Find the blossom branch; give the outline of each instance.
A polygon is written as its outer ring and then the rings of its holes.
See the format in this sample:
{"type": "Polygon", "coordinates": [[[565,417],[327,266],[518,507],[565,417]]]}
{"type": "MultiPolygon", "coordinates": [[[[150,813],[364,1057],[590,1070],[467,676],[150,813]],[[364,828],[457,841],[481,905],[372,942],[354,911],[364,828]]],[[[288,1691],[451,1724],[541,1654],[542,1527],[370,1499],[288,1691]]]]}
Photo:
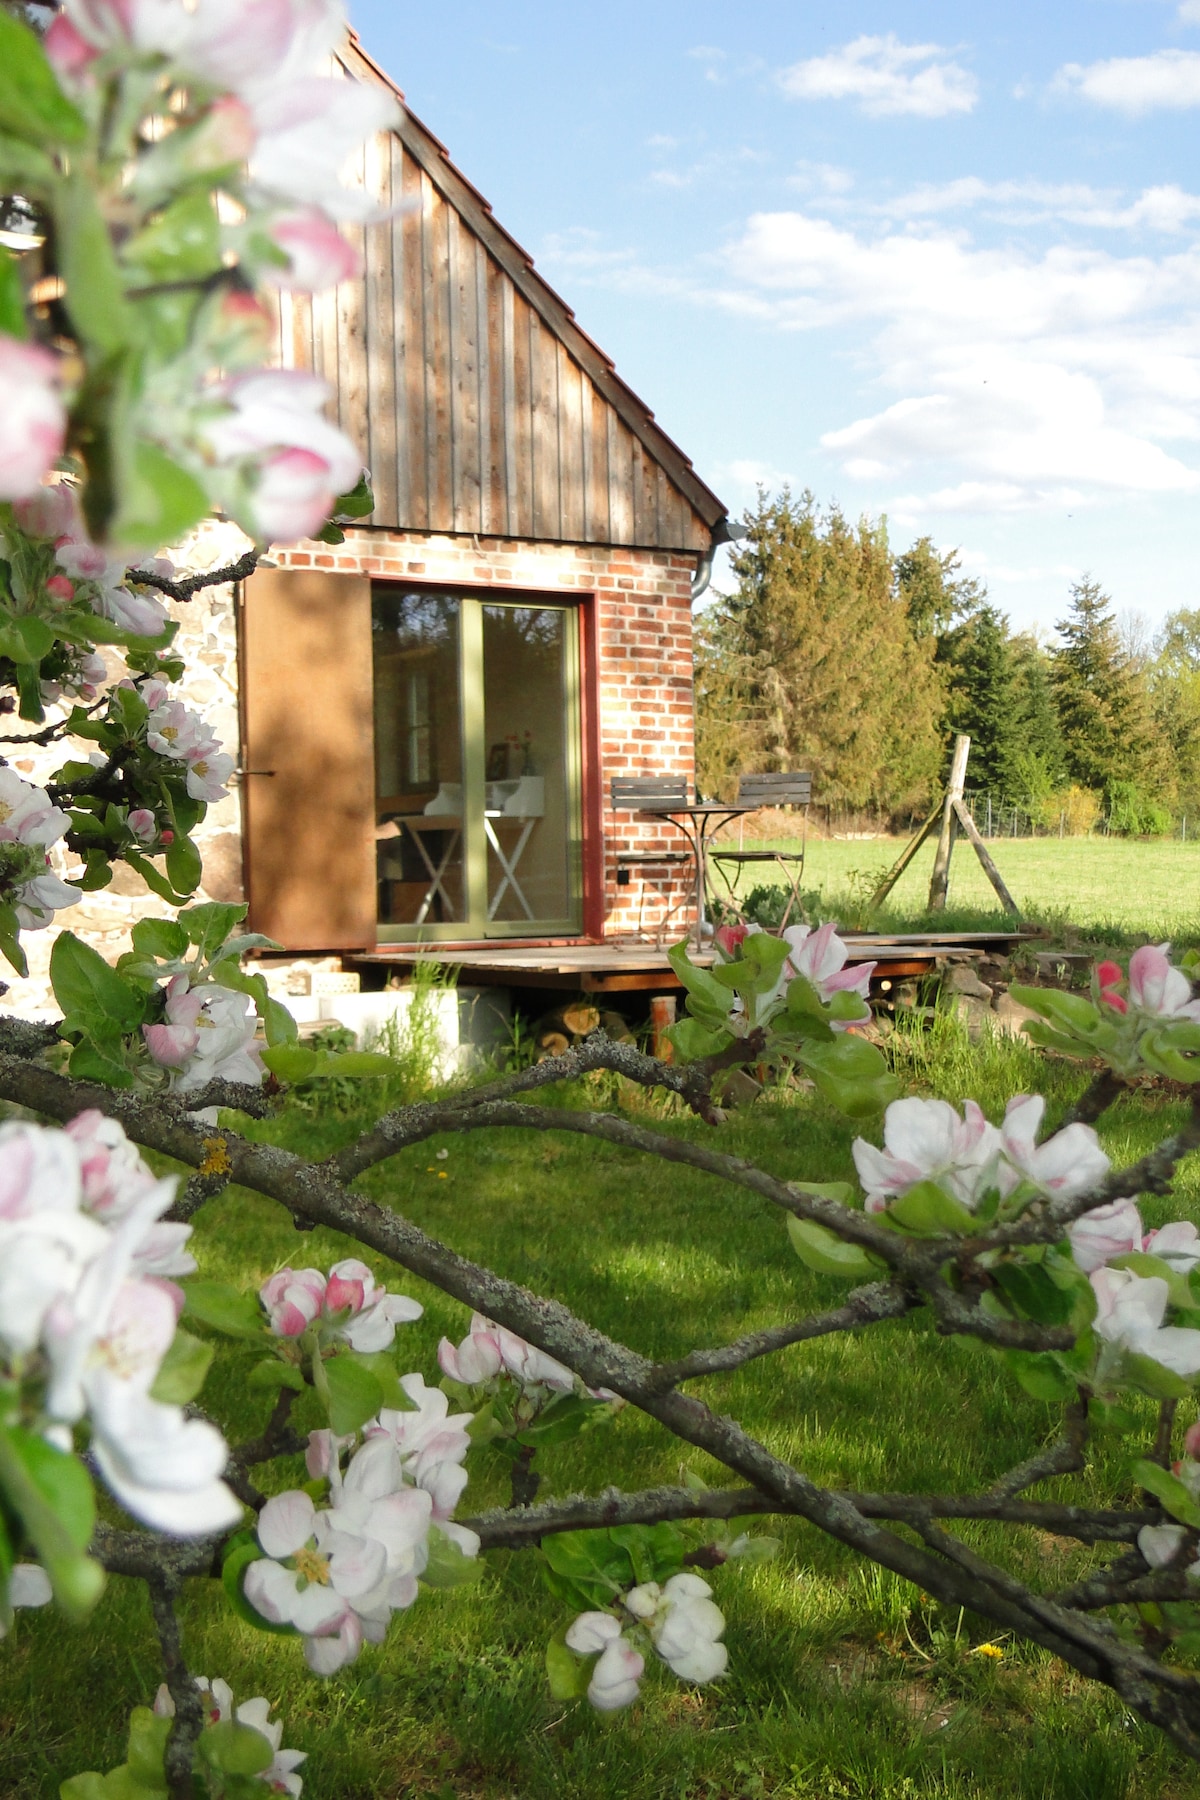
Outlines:
{"type": "Polygon", "coordinates": [[[196,1747],[205,1720],[200,1691],[186,1666],[175,1604],[179,1589],[178,1579],[159,1573],[147,1577],[151,1608],[161,1647],[166,1685],[174,1705],[174,1717],[165,1750],[164,1765],[169,1800],[192,1800],[194,1790],[192,1773],[196,1747]]]}
{"type": "Polygon", "coordinates": [[[253,573],[265,552],[261,546],[254,546],[234,562],[219,569],[206,571],[179,581],[173,580],[148,570],[132,568],[128,571],[128,578],[141,586],[152,587],[176,602],[187,602],[198,592],[211,587],[244,580],[253,573]]]}
{"type": "Polygon", "coordinates": [[[659,1365],[655,1378],[665,1389],[687,1380],[737,1369],[750,1361],[799,1342],[902,1316],[924,1302],[923,1297],[889,1283],[875,1283],[853,1290],[842,1307],[748,1335],[725,1346],[695,1351],[676,1362],[659,1365]]]}

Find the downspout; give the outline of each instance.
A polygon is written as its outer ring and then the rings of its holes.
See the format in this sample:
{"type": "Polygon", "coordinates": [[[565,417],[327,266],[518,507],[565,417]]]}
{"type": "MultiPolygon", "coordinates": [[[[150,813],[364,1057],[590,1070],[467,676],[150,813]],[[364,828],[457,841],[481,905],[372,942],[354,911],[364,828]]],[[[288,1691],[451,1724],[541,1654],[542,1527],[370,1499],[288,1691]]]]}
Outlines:
{"type": "Polygon", "coordinates": [[[732,524],[726,514],[717,522],[713,529],[708,548],[699,559],[693,579],[691,591],[691,601],[694,606],[707,590],[711,580],[716,551],[724,544],[740,541],[746,536],[746,527],[741,524],[732,524]]]}

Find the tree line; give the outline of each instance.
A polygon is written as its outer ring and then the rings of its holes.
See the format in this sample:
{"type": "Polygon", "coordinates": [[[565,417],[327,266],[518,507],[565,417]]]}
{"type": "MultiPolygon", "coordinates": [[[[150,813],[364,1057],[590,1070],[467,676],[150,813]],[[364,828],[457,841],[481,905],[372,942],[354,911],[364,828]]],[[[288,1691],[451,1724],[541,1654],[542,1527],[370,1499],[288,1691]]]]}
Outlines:
{"type": "Polygon", "coordinates": [[[883,811],[900,821],[928,808],[946,774],[954,734],[965,732],[973,739],[968,785],[1028,814],[1035,824],[1079,833],[1104,820],[1109,830],[1132,835],[1165,833],[1190,814],[1200,825],[1200,609],[1175,611],[1154,635],[1138,615],[1117,620],[1111,598],[1088,576],[1069,589],[1054,644],[1013,628],[979,581],[963,573],[957,551],[941,551],[925,536],[900,554],[891,550],[885,521],[850,521],[836,505],[822,510],[810,491],[761,492],[732,563],[737,585],[698,617],[696,639],[697,773],[702,792],[729,797],[741,772],[761,768],[811,768],[822,803],[883,811]]]}

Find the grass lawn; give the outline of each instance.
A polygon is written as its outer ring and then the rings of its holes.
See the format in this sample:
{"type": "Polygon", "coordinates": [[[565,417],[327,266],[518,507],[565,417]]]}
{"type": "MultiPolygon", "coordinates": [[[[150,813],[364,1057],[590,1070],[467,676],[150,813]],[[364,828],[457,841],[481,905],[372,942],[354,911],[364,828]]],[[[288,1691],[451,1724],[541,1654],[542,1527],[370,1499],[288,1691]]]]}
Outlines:
{"type": "MultiPolygon", "coordinates": [[[[1070,924],[1089,935],[1120,938],[1132,932],[1189,943],[1200,939],[1200,843],[1096,837],[995,839],[988,846],[1015,900],[1029,918],[1070,924]]],[[[809,839],[803,886],[822,890],[822,904],[854,924],[915,922],[924,912],[934,854],[934,844],[927,841],[893,891],[884,914],[869,917],[861,912],[868,895],[902,852],[907,839],[883,837],[849,841],[809,839]]],[[[962,914],[1000,913],[999,903],[970,845],[960,837],[952,858],[948,924],[962,914]]],[[[742,880],[743,890],[771,879],[769,864],[742,880]]]]}
{"type": "MultiPolygon", "coordinates": [[[[812,1529],[786,1521],[774,1563],[716,1571],[716,1598],[727,1615],[731,1673],[715,1687],[697,1691],[656,1670],[632,1711],[607,1718],[550,1699],[541,1662],[547,1637],[565,1621],[528,1555],[494,1553],[476,1588],[423,1597],[347,1672],[325,1684],[308,1676],[297,1643],[249,1632],[216,1600],[209,1583],[190,1583],[183,1610],[192,1667],[228,1679],[239,1697],[266,1692],[285,1718],[285,1742],[309,1751],[304,1795],[318,1800],[1200,1800],[1200,1773],[1115,1702],[1039,1650],[1001,1643],[1002,1658],[973,1654],[988,1638],[980,1622],[932,1608],[894,1576],[861,1564],[812,1529]]],[[[666,1357],[829,1303],[839,1287],[809,1274],[790,1253],[781,1218],[764,1204],[689,1171],[581,1138],[490,1132],[425,1145],[366,1176],[364,1186],[467,1254],[566,1302],[639,1350],[666,1357]]],[[[821,1339],[702,1385],[703,1394],[822,1480],[850,1485],[960,1490],[988,1483],[1054,1428],[1052,1410],[1026,1397],[995,1358],[973,1342],[940,1342],[905,1320],[853,1337],[821,1339]]],[[[128,1708],[151,1697],[160,1678],[141,1586],[115,1578],[91,1626],[73,1630],[49,1613],[22,1614],[0,1657],[0,1794],[7,1800],[50,1800],[65,1775],[118,1762],[128,1708]]],[[[201,1213],[197,1235],[204,1272],[256,1283],[284,1260],[324,1267],[350,1247],[324,1231],[299,1237],[274,1203],[233,1191],[201,1213]]],[[[684,1464],[717,1483],[721,1472],[629,1409],[614,1424],[543,1456],[546,1492],[676,1481],[684,1464]]],[[[725,1146],[799,1179],[849,1175],[852,1129],[812,1097],[761,1102],[720,1129],[725,1146]]],[[[928,1091],[975,1092],[992,1111],[1037,1076],[1034,1051],[1008,1042],[971,1048],[951,1021],[939,1021],[935,1043],[912,1051],[900,1070],[928,1091]]],[[[427,1306],[419,1324],[403,1328],[402,1365],[434,1374],[437,1337],[463,1334],[466,1311],[413,1279],[392,1277],[427,1306]]],[[[204,1398],[237,1437],[260,1428],[265,1407],[245,1386],[246,1357],[220,1363],[204,1398]]],[[[1177,1124],[1180,1108],[1162,1101],[1117,1112],[1106,1133],[1113,1156],[1126,1161],[1177,1124]]],[[[1055,1586],[1084,1569],[1092,1553],[1028,1533],[1007,1549],[1021,1572],[1055,1586]]],[[[313,1154],[330,1150],[355,1124],[294,1113],[258,1130],[313,1154]]],[[[1055,1486],[1062,1499],[1128,1494],[1120,1460],[1101,1444],[1086,1474],[1055,1486]]],[[[711,1128],[666,1115],[655,1101],[592,1087],[572,1101],[623,1105],[668,1130],[709,1138],[711,1128]]],[[[462,1512],[505,1495],[500,1466],[479,1461],[462,1512]]],[[[1053,1105],[1063,1105],[1079,1082],[1059,1064],[1048,1071],[1053,1105]]],[[[1197,1167],[1184,1171],[1181,1210],[1200,1220],[1197,1167]]],[[[1002,1539],[978,1527],[972,1541],[998,1554],[1002,1539]]]]}

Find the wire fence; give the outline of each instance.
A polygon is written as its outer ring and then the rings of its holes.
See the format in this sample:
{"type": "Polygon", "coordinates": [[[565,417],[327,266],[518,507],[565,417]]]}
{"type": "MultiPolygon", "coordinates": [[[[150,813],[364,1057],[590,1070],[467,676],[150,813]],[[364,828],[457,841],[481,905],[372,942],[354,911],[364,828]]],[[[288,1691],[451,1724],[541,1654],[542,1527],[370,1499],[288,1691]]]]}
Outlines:
{"type": "MultiPolygon", "coordinates": [[[[1061,805],[1054,799],[1038,801],[1014,799],[988,790],[967,790],[962,797],[978,832],[985,839],[1130,835],[1128,821],[1115,820],[1105,813],[1098,798],[1075,790],[1061,805]]],[[[877,837],[909,835],[917,822],[871,806],[854,808],[817,804],[812,808],[812,822],[820,835],[845,840],[869,840],[877,837]]],[[[1174,839],[1185,843],[1200,839],[1200,814],[1182,813],[1172,816],[1164,828],[1145,833],[1161,839],[1174,839]]]]}

